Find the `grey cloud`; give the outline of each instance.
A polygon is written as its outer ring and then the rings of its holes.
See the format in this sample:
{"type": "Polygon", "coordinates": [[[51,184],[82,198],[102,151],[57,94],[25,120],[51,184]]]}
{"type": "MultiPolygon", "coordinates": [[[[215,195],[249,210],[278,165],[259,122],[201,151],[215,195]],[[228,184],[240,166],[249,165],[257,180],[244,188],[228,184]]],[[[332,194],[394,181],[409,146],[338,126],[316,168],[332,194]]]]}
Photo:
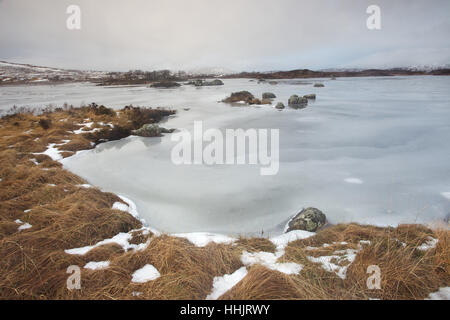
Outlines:
{"type": "Polygon", "coordinates": [[[437,64],[450,62],[448,34],[450,30],[450,22],[446,15],[450,8],[450,2],[446,0],[436,0],[431,3],[423,1],[351,0],[334,1],[330,0],[303,1],[293,0],[227,0],[139,0],[129,1],[95,0],[43,0],[37,1],[15,0],[3,0],[0,4],[0,58],[10,60],[64,67],[101,69],[158,68],[183,69],[214,66],[237,70],[262,70],[304,68],[321,68],[347,66],[390,66],[402,64],[437,64]],[[374,2],[382,8],[382,30],[370,32],[366,27],[366,7],[374,2]],[[66,30],[66,7],[71,4],[78,4],[82,11],[82,28],[79,32],[66,30]]]}

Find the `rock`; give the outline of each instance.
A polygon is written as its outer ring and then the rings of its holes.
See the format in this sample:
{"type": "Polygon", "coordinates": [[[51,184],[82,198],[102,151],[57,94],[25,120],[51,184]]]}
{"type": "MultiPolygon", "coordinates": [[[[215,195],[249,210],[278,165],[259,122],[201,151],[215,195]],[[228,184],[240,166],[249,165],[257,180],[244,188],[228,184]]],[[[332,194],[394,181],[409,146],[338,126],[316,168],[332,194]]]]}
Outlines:
{"type": "Polygon", "coordinates": [[[161,136],[162,133],[171,133],[176,129],[168,129],[160,127],[156,124],[144,124],[140,129],[134,130],[131,132],[135,135],[143,137],[157,137],[161,136]]]}
{"type": "Polygon", "coordinates": [[[298,95],[293,95],[289,98],[288,102],[288,106],[294,108],[298,109],[299,108],[304,108],[307,106],[308,102],[308,101],[306,98],[297,96],[298,95]]]}
{"type": "Polygon", "coordinates": [[[284,109],[285,107],[285,106],[282,102],[278,102],[276,106],[274,107],[277,109],[284,109]]]}
{"type": "Polygon", "coordinates": [[[151,84],[150,86],[154,88],[170,88],[182,86],[179,83],[171,81],[162,81],[160,82],[156,82],[151,84]]]}
{"type": "Polygon", "coordinates": [[[203,82],[205,83],[202,85],[213,86],[220,85],[224,85],[224,84],[221,80],[217,79],[207,82],[203,82]]]}
{"type": "Polygon", "coordinates": [[[332,75],[331,80],[336,80],[336,78],[337,77],[333,76],[332,75]]]}
{"type": "Polygon", "coordinates": [[[271,85],[276,85],[279,83],[276,81],[269,81],[268,83],[271,85]]]}
{"type": "Polygon", "coordinates": [[[326,217],[324,213],[319,210],[311,207],[304,209],[293,218],[291,220],[288,224],[288,228],[286,232],[294,230],[305,230],[311,232],[315,232],[326,224],[326,217]]]}
{"type": "Polygon", "coordinates": [[[246,91],[238,91],[240,92],[235,92],[230,95],[231,96],[221,101],[223,102],[228,103],[234,103],[243,101],[244,102],[248,103],[254,100],[255,100],[255,98],[250,92],[246,91]]]}
{"type": "Polygon", "coordinates": [[[260,104],[271,104],[272,102],[272,100],[271,99],[263,98],[260,102],[260,104]]]}
{"type": "Polygon", "coordinates": [[[314,87],[324,87],[324,84],[320,83],[316,83],[315,82],[314,87]]]}
{"type": "Polygon", "coordinates": [[[308,95],[304,95],[303,98],[314,100],[316,99],[316,94],[306,94],[308,95]]]}
{"type": "Polygon", "coordinates": [[[262,94],[262,98],[265,99],[272,99],[276,98],[276,95],[270,92],[266,92],[262,94]]]}

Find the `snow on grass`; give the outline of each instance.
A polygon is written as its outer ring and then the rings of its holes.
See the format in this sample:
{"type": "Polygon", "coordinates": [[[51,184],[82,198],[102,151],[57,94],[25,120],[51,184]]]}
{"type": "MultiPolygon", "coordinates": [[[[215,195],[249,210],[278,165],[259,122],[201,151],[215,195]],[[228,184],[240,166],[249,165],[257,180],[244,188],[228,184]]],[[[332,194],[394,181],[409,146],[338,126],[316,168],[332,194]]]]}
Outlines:
{"type": "Polygon", "coordinates": [[[94,245],[71,249],[67,249],[64,251],[68,254],[80,255],[84,255],[93,249],[99,246],[111,243],[115,243],[121,246],[125,252],[131,249],[137,251],[145,249],[148,246],[149,242],[138,244],[130,244],[129,241],[133,238],[131,233],[139,230],[133,230],[127,233],[120,233],[110,239],[106,239],[99,242],[94,245]]]}
{"type": "Polygon", "coordinates": [[[132,276],[132,282],[139,283],[144,283],[149,281],[154,280],[160,277],[160,273],[158,271],[154,266],[150,264],[147,264],[143,267],[135,271],[132,276]]]}
{"type": "Polygon", "coordinates": [[[311,237],[311,236],[315,235],[315,233],[302,230],[294,230],[289,232],[269,239],[277,248],[277,250],[284,250],[284,249],[288,244],[290,242],[311,237]]]}
{"type": "Polygon", "coordinates": [[[343,180],[346,182],[352,184],[363,184],[363,181],[361,179],[352,177],[350,177],[343,180]]]}
{"type": "Polygon", "coordinates": [[[113,211],[114,210],[124,211],[127,212],[129,208],[129,206],[121,202],[115,202],[112,207],[113,211]]]}
{"type": "Polygon", "coordinates": [[[54,146],[58,145],[54,143],[50,143],[47,147],[47,150],[41,153],[34,153],[35,155],[42,154],[49,156],[52,160],[57,161],[62,160],[63,158],[59,150],[54,146]]]}
{"type": "Polygon", "coordinates": [[[18,231],[20,231],[31,228],[32,226],[31,224],[27,223],[25,223],[19,219],[16,219],[14,222],[21,225],[18,227],[18,231]]]}
{"type": "Polygon", "coordinates": [[[119,195],[119,198],[123,201],[128,204],[127,209],[122,211],[126,211],[132,215],[132,216],[136,218],[140,215],[139,214],[137,210],[137,207],[135,203],[129,199],[123,196],[119,195]]]}
{"type": "Polygon", "coordinates": [[[94,187],[92,185],[88,184],[79,184],[75,186],[79,187],[88,189],[94,187]]]}
{"type": "Polygon", "coordinates": [[[226,274],[220,277],[215,277],[213,280],[213,287],[212,291],[206,298],[206,300],[216,300],[225,293],[232,288],[238,283],[247,275],[247,271],[246,267],[242,267],[231,274],[226,274]]]}
{"type": "Polygon", "coordinates": [[[433,238],[429,236],[427,239],[428,240],[416,248],[419,250],[424,251],[435,248],[436,244],[438,243],[438,239],[433,238]]]}
{"type": "Polygon", "coordinates": [[[450,192],[441,192],[441,195],[446,198],[450,200],[450,192]]]}
{"type": "Polygon", "coordinates": [[[450,300],[450,287],[441,287],[437,292],[431,293],[430,293],[428,298],[425,300],[450,300]]]}
{"type": "Polygon", "coordinates": [[[19,232],[20,231],[31,228],[32,226],[32,225],[28,223],[26,223],[22,224],[22,225],[18,227],[19,232]]]}
{"type": "Polygon", "coordinates": [[[291,262],[287,263],[281,263],[277,262],[278,258],[282,256],[285,252],[277,251],[276,253],[264,252],[258,252],[250,253],[252,252],[243,251],[241,258],[241,262],[246,266],[251,266],[255,264],[259,264],[264,266],[270,269],[278,271],[287,274],[297,274],[302,270],[303,266],[299,264],[291,262]]]}
{"type": "Polygon", "coordinates": [[[237,239],[223,235],[204,232],[196,232],[192,233],[184,233],[172,234],[172,236],[177,237],[184,238],[188,240],[196,246],[199,247],[204,247],[211,242],[217,243],[220,244],[220,243],[225,244],[230,244],[234,243],[237,239]]]}
{"type": "Polygon", "coordinates": [[[95,128],[91,130],[84,130],[85,127],[83,127],[79,129],[73,131],[73,133],[79,135],[77,134],[87,133],[91,133],[96,132],[101,130],[99,128],[95,128]]]}
{"type": "Polygon", "coordinates": [[[333,253],[333,255],[327,256],[322,256],[316,257],[308,256],[307,259],[314,263],[320,263],[323,269],[329,272],[333,272],[342,279],[346,279],[346,274],[347,270],[351,263],[355,260],[358,250],[350,249],[344,250],[338,250],[333,253]],[[339,263],[349,261],[349,264],[344,266],[339,265],[339,263]],[[336,263],[331,262],[336,259],[336,263]]]}
{"type": "Polygon", "coordinates": [[[92,261],[88,263],[83,267],[86,269],[96,270],[108,268],[110,264],[110,261],[102,261],[96,262],[92,261]]]}
{"type": "Polygon", "coordinates": [[[35,165],[39,165],[39,164],[35,158],[33,158],[28,160],[32,161],[35,165]]]}
{"type": "Polygon", "coordinates": [[[285,263],[281,263],[277,262],[280,257],[284,255],[284,251],[289,242],[307,238],[315,235],[315,233],[301,230],[295,230],[269,239],[276,247],[276,253],[266,252],[259,252],[251,253],[244,250],[241,256],[241,261],[244,265],[249,266],[256,264],[260,264],[270,269],[278,271],[287,274],[298,274],[302,270],[303,266],[299,264],[291,262],[285,263]]]}

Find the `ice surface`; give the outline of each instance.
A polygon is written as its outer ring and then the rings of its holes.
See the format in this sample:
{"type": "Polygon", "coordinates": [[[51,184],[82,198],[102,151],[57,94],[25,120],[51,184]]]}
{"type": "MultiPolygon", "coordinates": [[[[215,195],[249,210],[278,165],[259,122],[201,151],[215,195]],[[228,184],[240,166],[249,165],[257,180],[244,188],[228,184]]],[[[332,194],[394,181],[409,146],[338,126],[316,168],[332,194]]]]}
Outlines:
{"type": "Polygon", "coordinates": [[[152,226],[164,232],[205,232],[230,234],[255,233],[271,236],[281,232],[287,220],[305,207],[313,206],[323,211],[331,223],[348,222],[371,223],[379,225],[394,225],[399,223],[426,222],[445,218],[450,211],[450,154],[449,150],[450,130],[450,77],[414,77],[344,78],[326,82],[324,88],[314,88],[310,85],[299,85],[292,81],[280,81],[278,85],[260,84],[243,79],[235,80],[224,79],[225,86],[196,88],[189,86],[166,90],[141,87],[113,87],[105,88],[83,84],[74,84],[58,86],[1,87],[0,108],[6,109],[14,105],[38,105],[67,102],[76,105],[94,100],[98,103],[120,108],[128,104],[151,106],[171,107],[179,113],[161,125],[171,128],[185,128],[192,131],[194,120],[203,120],[204,128],[280,128],[280,170],[276,176],[259,176],[259,166],[243,165],[207,165],[176,166],[171,161],[170,154],[175,142],[170,141],[170,134],[160,138],[133,137],[99,145],[94,149],[64,160],[64,166],[104,190],[122,194],[135,202],[142,217],[152,226]],[[253,107],[234,107],[218,102],[232,92],[247,90],[260,97],[263,92],[274,92],[277,96],[274,102],[286,102],[290,95],[316,93],[318,98],[302,110],[286,109],[280,112],[269,106],[253,107]]]}

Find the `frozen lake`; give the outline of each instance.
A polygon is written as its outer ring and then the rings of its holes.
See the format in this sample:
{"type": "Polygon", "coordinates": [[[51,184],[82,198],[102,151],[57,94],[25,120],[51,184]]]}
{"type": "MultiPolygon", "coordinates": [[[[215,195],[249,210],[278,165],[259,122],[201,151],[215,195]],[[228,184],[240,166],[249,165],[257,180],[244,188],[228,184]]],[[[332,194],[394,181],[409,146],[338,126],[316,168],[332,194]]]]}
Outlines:
{"type": "Polygon", "coordinates": [[[126,196],[135,202],[141,215],[149,225],[166,232],[183,232],[206,231],[231,234],[264,232],[273,234],[281,231],[288,218],[304,207],[313,206],[323,211],[331,223],[348,222],[372,223],[379,225],[392,225],[411,222],[429,222],[446,217],[450,212],[450,77],[391,77],[387,78],[342,78],[335,80],[323,80],[325,88],[313,88],[314,79],[279,81],[277,85],[261,84],[244,79],[224,80],[225,86],[196,88],[189,86],[173,89],[155,89],[143,87],[118,87],[104,88],[86,84],[73,84],[54,86],[0,87],[0,109],[5,110],[14,105],[42,106],[46,104],[75,104],[95,102],[112,107],[122,107],[128,104],[156,107],[171,107],[178,110],[177,114],[162,125],[168,128],[185,128],[192,131],[194,120],[202,120],[204,128],[263,128],[280,130],[280,163],[278,175],[261,177],[258,165],[174,165],[171,160],[171,151],[176,142],[171,142],[170,135],[160,138],[130,137],[120,141],[106,143],[66,160],[64,166],[102,189],[126,196]],[[286,106],[289,95],[315,93],[318,99],[303,110],[286,109],[280,112],[270,106],[252,107],[234,107],[218,102],[233,91],[248,90],[258,97],[267,90],[278,95],[274,102],[283,101],[286,106]]]}

